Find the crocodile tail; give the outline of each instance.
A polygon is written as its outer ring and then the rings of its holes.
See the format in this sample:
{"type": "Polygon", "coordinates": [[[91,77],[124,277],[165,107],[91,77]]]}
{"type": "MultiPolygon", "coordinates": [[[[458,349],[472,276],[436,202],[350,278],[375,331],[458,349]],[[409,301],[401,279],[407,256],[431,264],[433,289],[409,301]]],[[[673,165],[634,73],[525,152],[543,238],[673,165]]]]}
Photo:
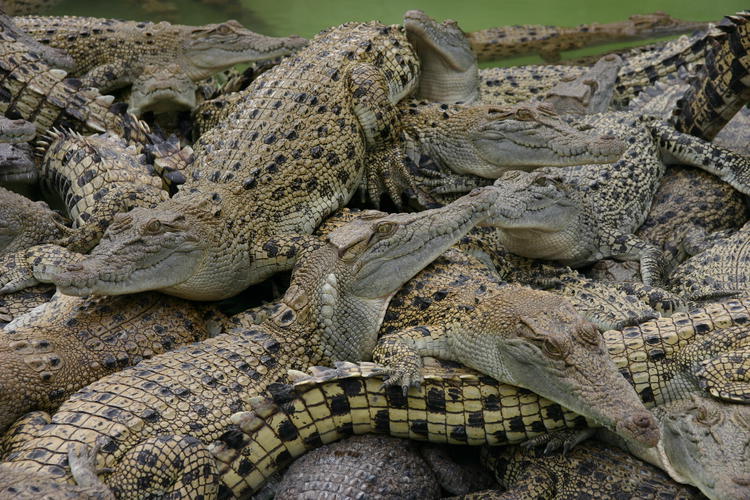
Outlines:
{"type": "Polygon", "coordinates": [[[690,88],[678,102],[672,120],[677,130],[711,141],[724,126],[750,98],[750,22],[750,11],[743,11],[731,16],[726,16],[722,23],[710,31],[707,37],[709,44],[701,77],[693,81],[690,88]]]}
{"type": "Polygon", "coordinates": [[[353,434],[384,433],[397,437],[442,443],[470,445],[496,445],[522,442],[540,434],[560,429],[585,425],[585,419],[528,391],[509,386],[467,369],[447,369],[426,366],[421,387],[411,388],[405,397],[400,386],[384,386],[382,379],[386,376],[381,366],[371,363],[337,363],[336,369],[316,367],[310,369],[310,374],[292,371],[290,377],[296,380],[291,384],[272,384],[269,388],[270,397],[258,396],[251,401],[252,410],[234,414],[231,418],[234,438],[217,441],[211,447],[225,486],[236,496],[244,496],[259,489],[267,479],[294,459],[310,450],[353,434]]]}

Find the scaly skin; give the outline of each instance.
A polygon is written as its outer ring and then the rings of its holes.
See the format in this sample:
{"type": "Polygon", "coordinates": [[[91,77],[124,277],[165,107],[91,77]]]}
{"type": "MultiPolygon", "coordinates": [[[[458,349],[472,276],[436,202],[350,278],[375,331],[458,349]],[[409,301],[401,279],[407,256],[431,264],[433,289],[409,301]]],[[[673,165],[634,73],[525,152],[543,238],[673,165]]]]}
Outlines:
{"type": "Polygon", "coordinates": [[[749,226],[746,224],[735,233],[728,236],[718,232],[708,248],[688,259],[674,269],[669,278],[669,287],[675,292],[691,300],[709,300],[713,298],[740,294],[750,288],[750,271],[747,260],[747,250],[749,226]]]}
{"type": "MultiPolygon", "coordinates": [[[[421,356],[434,356],[460,362],[498,380],[532,390],[618,432],[646,441],[651,439],[648,414],[631,390],[610,360],[596,327],[577,313],[567,301],[551,293],[500,283],[493,268],[458,250],[451,249],[421,272],[397,292],[385,315],[379,342],[372,354],[375,361],[387,366],[390,377],[385,383],[401,386],[404,391],[420,382],[421,356]]],[[[348,213],[329,219],[319,230],[324,234],[356,214],[348,213]]],[[[367,217],[368,211],[359,216],[367,217]]]]}
{"type": "Polygon", "coordinates": [[[407,498],[440,499],[440,486],[434,472],[420,455],[418,449],[411,443],[385,436],[354,436],[350,439],[332,444],[309,453],[291,465],[276,488],[274,498],[278,500],[289,500],[303,498],[321,498],[327,495],[342,500],[361,498],[376,498],[381,500],[407,498]]]}
{"type": "MultiPolygon", "coordinates": [[[[252,401],[253,411],[234,414],[231,419],[243,433],[240,450],[224,444],[214,449],[227,470],[236,470],[243,458],[253,465],[252,480],[256,488],[280,468],[304,452],[352,434],[380,433],[439,443],[479,445],[484,444],[494,445],[523,442],[547,429],[575,428],[583,423],[562,407],[557,407],[532,393],[496,382],[471,370],[428,366],[424,373],[425,385],[418,389],[412,388],[406,397],[397,387],[383,388],[380,367],[366,363],[355,364],[338,364],[338,369],[312,368],[312,376],[296,372],[293,386],[278,384],[270,386],[271,398],[257,398],[252,401]]],[[[663,432],[664,447],[639,450],[632,442],[624,444],[642,458],[669,472],[673,479],[683,482],[687,479],[711,498],[743,499],[748,460],[745,449],[750,441],[747,406],[729,405],[701,398],[698,405],[692,400],[678,400],[653,410],[663,432]],[[707,410],[697,422],[693,415],[702,412],[695,406],[702,406],[707,410]],[[705,426],[714,426],[714,436],[705,430],[705,426]],[[685,445],[689,450],[671,450],[685,445]]]]}
{"type": "Polygon", "coordinates": [[[25,197],[0,187],[0,255],[21,251],[38,244],[47,243],[60,238],[67,234],[69,230],[63,224],[63,218],[58,214],[50,209],[45,202],[34,202],[25,197]]]}
{"type": "Polygon", "coordinates": [[[484,448],[481,455],[483,464],[494,473],[505,493],[489,491],[469,494],[463,499],[474,500],[507,499],[511,494],[521,498],[534,498],[542,500],[574,500],[582,497],[597,498],[635,498],[644,499],[697,500],[705,498],[693,488],[678,484],[662,471],[633,457],[618,449],[593,441],[589,441],[579,445],[565,454],[558,452],[550,454],[538,447],[530,449],[522,447],[502,448],[484,448]]]}
{"type": "Polygon", "coordinates": [[[6,326],[0,339],[0,432],[4,432],[10,424],[27,412],[38,410],[52,412],[76,390],[109,374],[182,345],[203,340],[217,331],[222,316],[212,307],[203,307],[156,293],[145,293],[120,297],[103,297],[88,299],[58,295],[42,307],[18,318],[6,326]]]}
{"type": "MultiPolygon", "coordinates": [[[[7,466],[20,470],[54,474],[61,480],[68,478],[68,445],[76,441],[89,444],[101,443],[101,458],[114,469],[107,482],[118,496],[146,495],[158,488],[163,492],[170,487],[151,485],[152,472],[161,477],[175,469],[174,493],[194,497],[201,492],[210,497],[216,494],[216,466],[208,448],[214,441],[231,442],[237,431],[228,419],[232,413],[248,408],[247,401],[275,381],[286,379],[286,370],[339,359],[359,359],[369,356],[388,301],[398,288],[486,216],[495,196],[486,189],[448,207],[414,214],[382,215],[357,221],[331,233],[325,241],[305,249],[278,312],[255,329],[225,334],[142,361],[138,366],[107,376],[81,390],[62,405],[44,431],[36,425],[46,417],[34,413],[13,425],[5,444],[7,466]],[[155,471],[147,471],[137,461],[140,453],[156,453],[155,471]],[[184,476],[178,461],[192,460],[197,469],[193,476],[184,476]]],[[[247,488],[235,474],[220,474],[220,493],[239,495],[247,488]]],[[[87,453],[80,447],[70,455],[84,461],[87,453]]]]}
{"type": "Polygon", "coordinates": [[[691,136],[678,133],[669,126],[653,118],[640,118],[627,113],[609,113],[578,118],[580,124],[595,127],[601,132],[623,138],[628,137],[629,146],[622,158],[613,164],[537,170],[531,173],[508,172],[494,184],[502,193],[496,219],[490,222],[503,230],[502,244],[510,251],[527,257],[554,260],[573,267],[579,267],[607,257],[640,261],[642,279],[645,284],[657,283],[661,278],[661,257],[658,249],[633,234],[645,219],[667,162],[692,165],[717,175],[741,192],[750,192],[750,163],[743,157],[691,136]],[[540,217],[536,205],[547,205],[546,213],[552,213],[555,205],[560,205],[556,218],[540,217]]]}
{"type": "MultiPolygon", "coordinates": [[[[117,136],[109,133],[89,136],[82,136],[76,133],[55,131],[48,134],[49,144],[39,141],[41,150],[45,151],[39,171],[43,186],[53,199],[59,199],[73,223],[74,230],[67,231],[53,242],[67,250],[66,256],[71,252],[85,253],[98,244],[107,228],[118,214],[128,211],[135,207],[152,208],[170,197],[162,185],[162,179],[153,175],[154,167],[146,164],[146,156],[117,136]]],[[[30,248],[24,245],[11,255],[7,255],[0,260],[3,291],[14,291],[45,278],[45,274],[40,272],[34,277],[34,268],[44,261],[48,247],[30,248]]],[[[45,271],[52,272],[62,266],[65,270],[74,263],[66,259],[59,261],[46,261],[45,271]]],[[[165,147],[170,147],[169,143],[157,141],[165,147]]]]}
{"type": "Polygon", "coordinates": [[[120,294],[153,289],[184,298],[211,300],[229,297],[293,264],[296,250],[320,221],[348,201],[363,178],[366,149],[386,160],[382,164],[368,158],[369,176],[378,177],[374,163],[387,167],[399,163],[388,156],[389,133],[394,133],[392,104],[413,90],[420,66],[400,27],[358,23],[345,25],[323,32],[302,51],[260,76],[242,95],[232,114],[204,135],[195,146],[195,162],[190,166],[188,179],[175,196],[151,210],[134,209],[108,229],[103,240],[77,270],[59,273],[51,279],[67,294],[120,294]]]}
{"type": "Polygon", "coordinates": [[[57,49],[43,45],[35,40],[25,32],[21,30],[15,25],[14,19],[5,14],[12,14],[6,9],[0,13],[0,24],[4,31],[12,32],[12,36],[26,46],[49,65],[54,68],[58,68],[67,71],[72,71],[75,67],[75,63],[71,57],[62,50],[57,49]]]}
{"type": "Polygon", "coordinates": [[[18,317],[25,314],[36,307],[49,301],[55,293],[55,287],[47,284],[32,287],[9,294],[0,296],[0,328],[4,328],[9,323],[18,317]]]}
{"type": "Polygon", "coordinates": [[[22,143],[30,141],[36,136],[36,129],[33,124],[24,120],[12,120],[0,116],[0,142],[5,143],[22,143]]]}
{"type": "MultiPolygon", "coordinates": [[[[655,195],[647,218],[634,234],[640,238],[655,245],[665,252],[667,272],[671,272],[675,266],[686,260],[689,256],[685,249],[684,241],[701,234],[738,230],[748,218],[748,212],[743,195],[726,183],[714,176],[695,168],[682,167],[668,167],[655,195]]],[[[597,279],[620,280],[637,280],[638,263],[620,263],[610,260],[597,262],[595,272],[589,275],[597,279]]]]}
{"type": "MultiPolygon", "coordinates": [[[[704,33],[691,37],[684,36],[672,41],[656,45],[646,50],[637,48],[619,54],[625,61],[618,71],[611,103],[612,109],[624,109],[630,101],[646,89],[685,68],[692,72],[693,65],[704,63],[709,43],[704,33]]],[[[486,104],[501,105],[514,104],[531,99],[538,99],[545,95],[562,79],[573,79],[581,77],[588,71],[587,67],[555,65],[547,65],[541,66],[532,65],[504,68],[489,68],[480,70],[480,100],[486,104]]]]}
{"type": "Polygon", "coordinates": [[[459,174],[471,174],[487,178],[496,178],[511,169],[529,170],[540,167],[570,166],[591,163],[609,163],[618,160],[627,145],[614,137],[581,131],[570,125],[558,116],[549,105],[534,103],[502,107],[482,105],[452,105],[413,101],[399,106],[403,130],[407,137],[407,148],[413,161],[418,164],[420,154],[426,154],[433,160],[459,174]]]}
{"type": "Polygon", "coordinates": [[[704,78],[692,79],[690,88],[674,111],[673,121],[677,130],[697,136],[710,141],[750,99],[750,22],[750,12],[744,11],[731,16],[726,16],[721,24],[707,34],[711,47],[706,56],[705,68],[701,70],[704,78]]]}
{"type": "Polygon", "coordinates": [[[110,130],[125,138],[143,142],[147,139],[145,126],[132,116],[115,111],[110,108],[114,97],[101,95],[96,89],[82,87],[81,82],[67,77],[67,72],[49,66],[23,43],[21,38],[12,31],[3,31],[0,35],[0,85],[2,85],[4,98],[0,100],[0,111],[4,114],[12,113],[32,122],[36,126],[37,132],[43,132],[57,124],[70,126],[83,124],[90,129],[101,132],[110,130]]]}
{"type": "Polygon", "coordinates": [[[132,84],[148,65],[163,66],[174,62],[180,66],[180,72],[196,82],[236,64],[275,58],[289,53],[305,45],[307,41],[299,37],[277,38],[269,37],[249,31],[236,21],[232,20],[223,23],[198,26],[173,25],[166,22],[155,23],[82,17],[65,16],[61,17],[16,17],[17,26],[42,43],[65,50],[75,60],[77,73],[81,76],[84,84],[108,91],[132,84]]]}
{"type": "Polygon", "coordinates": [[[467,36],[479,61],[489,61],[538,53],[546,62],[557,62],[560,58],[560,52],[605,44],[625,41],[640,40],[693,32],[707,27],[708,23],[687,21],[674,18],[663,12],[656,12],[651,14],[629,16],[628,21],[620,21],[609,23],[599,23],[583,24],[572,28],[540,25],[505,26],[468,33],[467,36]]]}

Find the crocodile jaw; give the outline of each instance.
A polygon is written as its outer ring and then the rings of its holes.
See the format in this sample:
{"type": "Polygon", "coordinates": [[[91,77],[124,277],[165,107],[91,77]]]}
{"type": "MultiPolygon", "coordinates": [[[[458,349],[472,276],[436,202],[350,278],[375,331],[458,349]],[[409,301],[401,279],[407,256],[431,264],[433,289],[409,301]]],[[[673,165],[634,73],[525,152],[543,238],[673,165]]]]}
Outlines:
{"type": "Polygon", "coordinates": [[[129,261],[116,268],[113,262],[106,262],[94,257],[68,267],[67,269],[50,277],[51,281],[56,284],[62,294],[77,296],[102,295],[119,295],[144,291],[162,289],[180,284],[190,278],[203,259],[204,251],[194,246],[182,249],[176,249],[150,256],[143,261],[129,261]]]}

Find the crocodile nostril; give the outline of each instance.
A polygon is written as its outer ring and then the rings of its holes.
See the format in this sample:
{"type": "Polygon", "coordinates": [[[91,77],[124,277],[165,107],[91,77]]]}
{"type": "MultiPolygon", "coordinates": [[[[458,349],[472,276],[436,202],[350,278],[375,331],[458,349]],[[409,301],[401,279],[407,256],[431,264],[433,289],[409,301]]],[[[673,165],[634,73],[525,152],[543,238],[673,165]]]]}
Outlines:
{"type": "Polygon", "coordinates": [[[650,416],[651,415],[643,415],[636,417],[633,419],[633,423],[638,427],[644,428],[648,428],[652,426],[652,420],[650,416]]]}
{"type": "Polygon", "coordinates": [[[733,477],[731,478],[733,482],[741,486],[750,486],[750,476],[743,476],[741,477],[733,477]]]}

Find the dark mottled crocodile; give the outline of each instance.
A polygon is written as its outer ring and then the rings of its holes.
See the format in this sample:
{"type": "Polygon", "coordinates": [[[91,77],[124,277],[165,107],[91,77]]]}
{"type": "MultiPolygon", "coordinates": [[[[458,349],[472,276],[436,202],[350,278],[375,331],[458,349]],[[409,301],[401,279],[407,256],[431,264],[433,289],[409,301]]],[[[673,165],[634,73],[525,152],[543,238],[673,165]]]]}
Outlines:
{"type": "MultiPolygon", "coordinates": [[[[94,86],[106,92],[131,84],[139,78],[145,67],[150,65],[163,66],[173,63],[179,65],[178,75],[184,75],[196,82],[236,64],[275,58],[289,53],[305,45],[308,41],[299,37],[273,38],[249,31],[236,21],[232,20],[223,23],[200,26],[173,25],[164,21],[157,23],[65,16],[61,17],[16,17],[17,25],[40,42],[64,50],[75,59],[76,71],[85,85],[94,86]]],[[[141,104],[136,100],[135,105],[140,108],[141,104]]]]}
{"type": "Polygon", "coordinates": [[[231,114],[199,139],[187,181],[175,196],[150,210],[136,208],[130,212],[77,269],[59,273],[51,279],[68,294],[118,294],[153,289],[181,297],[204,300],[229,297],[276,272],[289,268],[307,236],[325,216],[347,203],[362,180],[365,169],[365,152],[369,150],[367,166],[369,172],[381,165],[386,175],[400,163],[390,161],[389,137],[394,131],[392,105],[415,88],[420,64],[399,26],[385,26],[375,22],[347,24],[325,31],[301,51],[264,73],[245,91],[231,114]]]}
{"type": "MultiPolygon", "coordinates": [[[[484,217],[493,200],[493,193],[485,189],[448,207],[415,214],[394,214],[359,220],[330,233],[325,242],[305,248],[277,313],[252,330],[241,330],[177,349],[141,362],[136,366],[105,377],[76,393],[61,406],[47,426],[48,417],[35,412],[14,424],[5,441],[5,464],[23,472],[34,471],[52,474],[62,481],[69,477],[68,448],[72,443],[101,444],[101,458],[114,470],[107,481],[119,496],[171,490],[192,497],[202,493],[211,497],[218,491],[238,495],[247,488],[238,475],[218,473],[210,444],[234,443],[240,432],[228,419],[232,413],[248,408],[248,400],[274,382],[286,379],[286,370],[339,359],[360,359],[369,355],[388,301],[398,288],[484,217]],[[144,469],[139,459],[152,453],[159,472],[144,469]],[[171,477],[170,486],[162,482],[171,477]]],[[[73,452],[85,458],[82,447],[73,452]]]]}
{"type": "Polygon", "coordinates": [[[505,26],[467,33],[472,49],[477,55],[478,61],[489,61],[538,53],[546,62],[557,62],[560,58],[560,52],[611,43],[661,37],[693,32],[707,27],[708,23],[680,20],[660,11],[651,14],[635,15],[631,16],[625,21],[584,24],[573,27],[562,27],[537,25],[505,26]]]}
{"type": "Polygon", "coordinates": [[[407,498],[440,499],[440,486],[434,472],[420,455],[414,444],[386,436],[356,436],[313,451],[292,464],[275,490],[275,499],[282,500],[309,498],[334,497],[340,500],[362,498],[376,498],[381,500],[407,498]]]}
{"type": "Polygon", "coordinates": [[[521,447],[503,448],[482,448],[482,463],[495,473],[495,477],[506,492],[492,491],[478,492],[465,496],[466,500],[508,499],[513,495],[519,498],[533,498],[543,500],[572,500],[582,498],[623,498],[685,500],[700,500],[704,498],[696,489],[678,484],[662,471],[633,457],[618,449],[593,441],[586,441],[565,454],[558,452],[551,454],[545,453],[543,448],[536,447],[529,449],[521,447]]]}
{"type": "Polygon", "coordinates": [[[731,16],[726,16],[718,26],[709,32],[708,39],[711,49],[707,52],[705,64],[701,70],[701,78],[692,79],[690,88],[685,94],[674,111],[673,122],[678,130],[709,140],[713,139],[716,135],[732,118],[742,106],[750,102],[750,22],[750,11],[743,11],[731,16]]]}
{"type": "Polygon", "coordinates": [[[64,224],[64,220],[58,213],[51,210],[45,202],[34,202],[25,197],[0,187],[0,255],[27,249],[34,245],[51,242],[68,234],[69,230],[64,224]]]}
{"type": "MultiPolygon", "coordinates": [[[[385,433],[394,436],[441,443],[480,445],[493,445],[523,442],[547,429],[575,428],[583,423],[570,413],[531,393],[501,384],[470,370],[429,366],[424,373],[425,385],[418,389],[412,388],[406,397],[397,387],[383,388],[379,366],[365,363],[354,365],[348,363],[335,369],[313,368],[313,377],[303,373],[293,373],[297,380],[294,385],[276,384],[269,387],[270,398],[259,397],[252,401],[253,411],[234,414],[231,419],[244,433],[235,448],[222,444],[213,451],[224,463],[222,470],[237,472],[243,458],[249,466],[248,481],[255,488],[287,463],[306,451],[352,434],[385,433]]],[[[662,430],[662,445],[648,456],[640,449],[641,457],[669,472],[673,479],[695,485],[711,498],[744,500],[748,478],[746,449],[750,440],[750,416],[747,405],[730,405],[703,398],[691,398],[656,407],[654,412],[662,430]]]]}
{"type": "Polygon", "coordinates": [[[38,410],[52,412],[75,391],[104,376],[179,346],[204,340],[211,334],[219,332],[223,316],[212,307],[193,304],[186,301],[152,292],[118,297],[103,297],[88,299],[58,295],[42,307],[17,318],[6,326],[0,340],[0,432],[4,432],[10,424],[27,412],[38,410]]]}

